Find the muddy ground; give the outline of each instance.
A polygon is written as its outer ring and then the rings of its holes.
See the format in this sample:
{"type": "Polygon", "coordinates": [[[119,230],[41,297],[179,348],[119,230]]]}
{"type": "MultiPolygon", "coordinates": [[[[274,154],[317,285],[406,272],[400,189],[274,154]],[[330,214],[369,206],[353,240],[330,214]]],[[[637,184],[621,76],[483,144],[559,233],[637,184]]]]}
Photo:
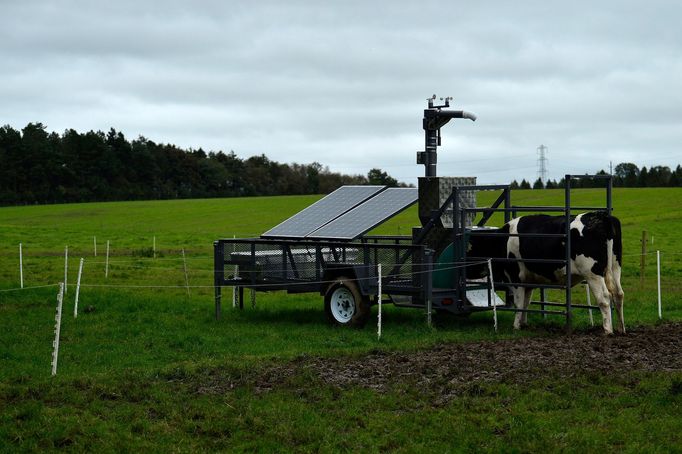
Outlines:
{"type": "Polygon", "coordinates": [[[267,369],[251,384],[261,392],[286,384],[288,378],[300,374],[316,377],[323,382],[342,389],[352,386],[361,386],[383,392],[396,385],[414,386],[423,391],[440,395],[445,401],[473,387],[490,382],[521,384],[548,377],[555,379],[570,378],[574,376],[598,376],[621,375],[625,371],[682,371],[682,323],[670,323],[657,326],[631,328],[626,335],[604,336],[599,329],[569,335],[554,333],[539,337],[492,341],[441,344],[429,349],[415,352],[376,352],[356,358],[341,357],[333,358],[303,357],[286,364],[267,369]]]}

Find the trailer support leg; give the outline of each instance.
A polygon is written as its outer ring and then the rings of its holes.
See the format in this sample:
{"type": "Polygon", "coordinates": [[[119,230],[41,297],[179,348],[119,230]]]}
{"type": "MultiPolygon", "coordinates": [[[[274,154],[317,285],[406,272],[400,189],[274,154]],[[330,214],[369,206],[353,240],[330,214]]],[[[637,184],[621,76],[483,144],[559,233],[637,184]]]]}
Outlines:
{"type": "Polygon", "coordinates": [[[223,268],[224,264],[224,255],[223,246],[218,240],[214,244],[214,280],[215,302],[215,317],[218,321],[221,317],[221,287],[224,280],[224,272],[223,268]]]}

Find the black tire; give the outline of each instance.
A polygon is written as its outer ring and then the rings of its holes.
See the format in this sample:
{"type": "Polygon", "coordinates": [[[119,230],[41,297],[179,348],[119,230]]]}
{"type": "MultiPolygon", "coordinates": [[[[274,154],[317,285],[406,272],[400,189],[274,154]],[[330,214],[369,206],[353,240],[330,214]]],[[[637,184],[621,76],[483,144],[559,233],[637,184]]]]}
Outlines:
{"type": "Polygon", "coordinates": [[[330,323],[339,326],[363,327],[369,318],[371,311],[368,298],[362,296],[355,281],[345,277],[339,277],[329,286],[325,294],[324,300],[325,312],[330,323]]]}

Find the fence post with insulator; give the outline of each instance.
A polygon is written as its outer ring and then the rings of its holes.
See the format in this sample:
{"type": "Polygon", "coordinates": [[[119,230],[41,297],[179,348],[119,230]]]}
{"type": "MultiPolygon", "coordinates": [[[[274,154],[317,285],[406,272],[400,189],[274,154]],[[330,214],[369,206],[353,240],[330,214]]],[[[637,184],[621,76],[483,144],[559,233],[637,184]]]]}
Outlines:
{"type": "Polygon", "coordinates": [[[53,342],[52,367],[52,371],[51,372],[52,376],[55,376],[57,372],[57,368],[59,349],[59,345],[61,325],[61,320],[63,299],[65,286],[64,283],[60,283],[59,291],[57,298],[57,306],[55,318],[55,327],[54,331],[55,335],[55,338],[53,342]]]}

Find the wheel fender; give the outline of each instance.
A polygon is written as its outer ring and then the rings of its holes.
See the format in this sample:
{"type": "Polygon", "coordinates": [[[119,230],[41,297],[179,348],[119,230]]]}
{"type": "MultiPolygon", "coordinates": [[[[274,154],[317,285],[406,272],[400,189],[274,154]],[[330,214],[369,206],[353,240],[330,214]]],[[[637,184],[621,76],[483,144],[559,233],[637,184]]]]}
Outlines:
{"type": "Polygon", "coordinates": [[[376,267],[360,265],[352,265],[330,264],[325,270],[323,276],[323,282],[320,288],[320,295],[324,296],[329,286],[329,283],[340,278],[344,278],[354,280],[362,296],[366,296],[375,295],[378,289],[377,278],[377,272],[376,267]]]}

